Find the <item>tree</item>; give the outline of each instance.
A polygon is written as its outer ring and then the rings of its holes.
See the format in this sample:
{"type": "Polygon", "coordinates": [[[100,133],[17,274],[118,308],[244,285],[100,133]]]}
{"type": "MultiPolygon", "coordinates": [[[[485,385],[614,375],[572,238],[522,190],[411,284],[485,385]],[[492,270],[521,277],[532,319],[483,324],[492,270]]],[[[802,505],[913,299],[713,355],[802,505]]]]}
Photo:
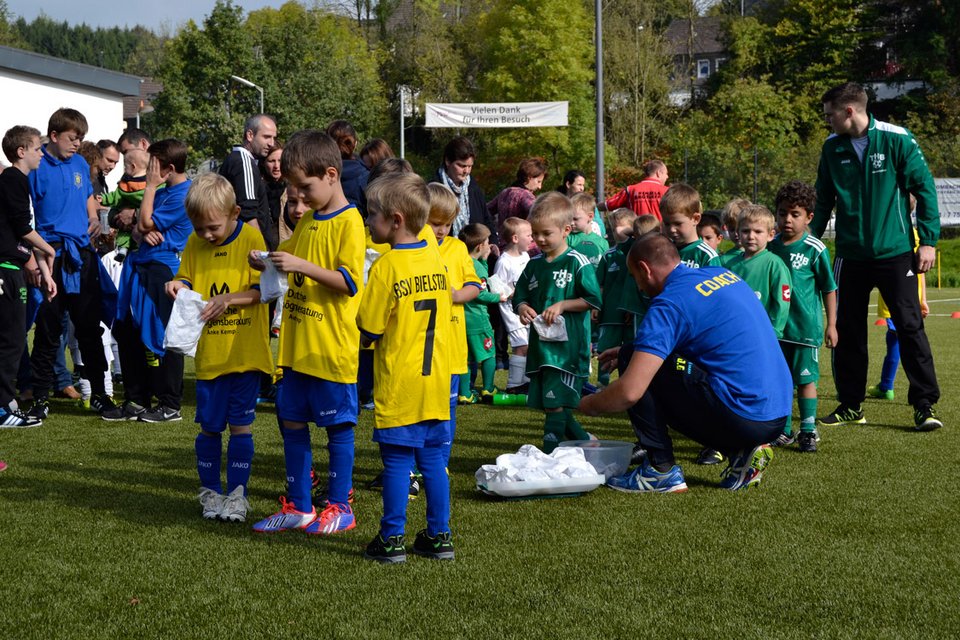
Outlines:
{"type": "Polygon", "coordinates": [[[478,40],[484,44],[483,65],[480,69],[478,100],[493,102],[569,101],[569,127],[498,130],[498,134],[483,136],[498,153],[518,159],[525,156],[542,155],[549,159],[551,167],[559,172],[564,168],[591,166],[594,155],[594,126],[591,60],[592,49],[584,44],[590,42],[591,22],[581,4],[554,0],[518,3],[507,0],[497,0],[482,20],[478,40]]]}

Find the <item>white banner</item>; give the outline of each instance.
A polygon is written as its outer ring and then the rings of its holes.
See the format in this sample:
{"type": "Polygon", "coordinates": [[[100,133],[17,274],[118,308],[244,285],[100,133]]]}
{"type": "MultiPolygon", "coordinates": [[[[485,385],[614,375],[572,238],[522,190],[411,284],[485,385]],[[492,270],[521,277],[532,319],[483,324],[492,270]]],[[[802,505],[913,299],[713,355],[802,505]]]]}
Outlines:
{"type": "Polygon", "coordinates": [[[568,101],[556,102],[502,103],[461,103],[457,104],[445,103],[426,103],[426,128],[491,128],[568,126],[568,101]]]}
{"type": "Polygon", "coordinates": [[[960,225],[960,179],[956,178],[937,178],[935,181],[941,226],[956,226],[960,225]]]}

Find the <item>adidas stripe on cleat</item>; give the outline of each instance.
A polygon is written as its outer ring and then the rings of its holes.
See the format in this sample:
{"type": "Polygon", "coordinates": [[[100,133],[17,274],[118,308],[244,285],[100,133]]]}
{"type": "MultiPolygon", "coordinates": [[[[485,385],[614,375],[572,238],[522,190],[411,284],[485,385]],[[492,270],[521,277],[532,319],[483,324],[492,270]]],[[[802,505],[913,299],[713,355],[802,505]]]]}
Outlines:
{"type": "Polygon", "coordinates": [[[42,419],[34,415],[24,413],[18,410],[0,409],[0,428],[27,428],[36,427],[42,425],[42,419]]]}
{"type": "Polygon", "coordinates": [[[294,503],[287,501],[285,497],[280,497],[281,510],[253,525],[253,531],[259,533],[276,533],[296,529],[303,530],[318,517],[315,509],[308,513],[296,510],[294,503]]]}
{"type": "Polygon", "coordinates": [[[355,518],[352,510],[349,506],[332,503],[327,506],[315,519],[304,528],[305,533],[312,535],[330,535],[343,532],[352,529],[356,526],[355,518]]]}

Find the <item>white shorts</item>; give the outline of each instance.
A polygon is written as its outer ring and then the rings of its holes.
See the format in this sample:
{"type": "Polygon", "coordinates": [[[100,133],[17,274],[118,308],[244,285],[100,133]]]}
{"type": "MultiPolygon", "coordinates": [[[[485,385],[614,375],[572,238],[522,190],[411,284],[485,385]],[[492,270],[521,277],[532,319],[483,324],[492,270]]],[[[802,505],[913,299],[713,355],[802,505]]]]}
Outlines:
{"type": "Polygon", "coordinates": [[[509,332],[509,342],[511,347],[516,347],[527,346],[529,341],[529,327],[522,327],[509,332]]]}

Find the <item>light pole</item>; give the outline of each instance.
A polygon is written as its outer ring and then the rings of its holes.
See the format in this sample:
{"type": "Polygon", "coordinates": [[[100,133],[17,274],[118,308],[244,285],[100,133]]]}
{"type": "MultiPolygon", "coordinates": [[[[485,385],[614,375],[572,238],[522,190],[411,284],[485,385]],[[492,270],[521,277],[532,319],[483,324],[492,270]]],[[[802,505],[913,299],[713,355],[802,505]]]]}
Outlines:
{"type": "Polygon", "coordinates": [[[235,75],[231,75],[230,78],[235,81],[240,83],[248,87],[257,89],[259,91],[260,99],[260,113],[263,114],[264,112],[264,93],[263,88],[248,80],[244,78],[235,75]]]}
{"type": "Polygon", "coordinates": [[[596,180],[595,189],[597,200],[601,202],[604,200],[604,133],[603,110],[603,57],[602,34],[602,0],[595,0],[595,33],[596,81],[595,85],[596,95],[596,180]]]}

